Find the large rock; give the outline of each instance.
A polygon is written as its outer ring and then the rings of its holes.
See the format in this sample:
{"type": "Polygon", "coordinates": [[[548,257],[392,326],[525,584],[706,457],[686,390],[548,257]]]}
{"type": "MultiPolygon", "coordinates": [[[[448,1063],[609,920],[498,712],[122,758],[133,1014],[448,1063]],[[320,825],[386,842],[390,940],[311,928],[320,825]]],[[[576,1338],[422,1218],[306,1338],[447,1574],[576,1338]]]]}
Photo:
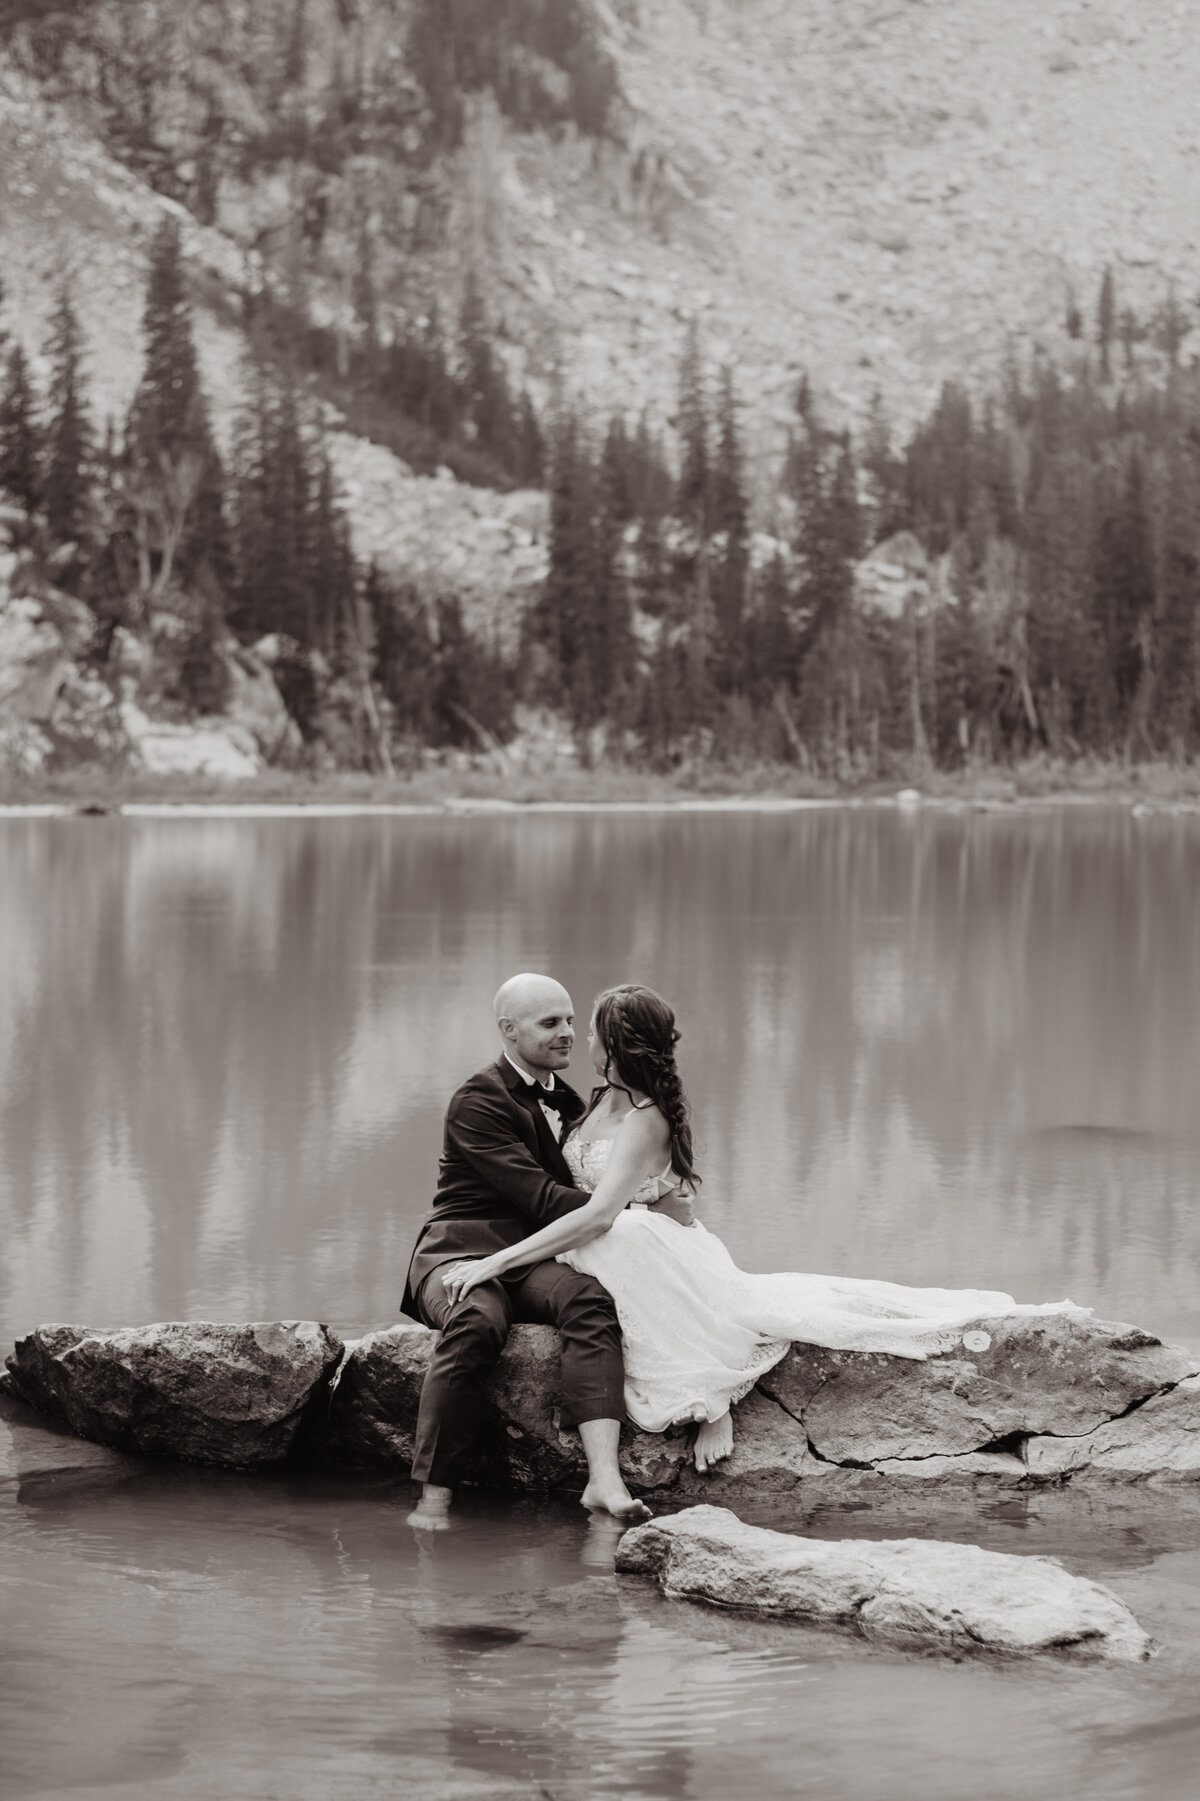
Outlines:
{"type": "MultiPolygon", "coordinates": [[[[495,1486],[536,1489],[583,1485],[586,1468],[578,1433],[559,1428],[560,1348],[558,1334],[549,1326],[527,1326],[514,1329],[491,1382],[491,1406],[472,1471],[474,1478],[495,1486]]],[[[436,1334],[422,1326],[402,1324],[372,1334],[351,1345],[333,1392],[329,1421],[329,1449],[344,1461],[409,1470],[413,1452],[413,1435],[421,1386],[436,1334]]],[[[685,1435],[654,1435],[628,1430],[621,1450],[626,1479],[643,1492],[670,1487],[687,1455],[685,1435]]]]}
{"type": "Polygon", "coordinates": [[[7,1363],[12,1390],[29,1404],[65,1420],[79,1434],[120,1450],[162,1453],[209,1463],[248,1466],[280,1461],[296,1448],[299,1440],[323,1421],[330,1382],[344,1349],[327,1327],[313,1322],[274,1322],[250,1325],[172,1323],[94,1334],[75,1326],[45,1325],[18,1343],[7,1363]]]}
{"type": "Polygon", "coordinates": [[[850,1630],[885,1648],[1025,1656],[1050,1652],[1127,1661],[1144,1660],[1152,1644],[1123,1603],[1103,1586],[1068,1573],[1056,1560],[1040,1556],[1020,1557],[962,1544],[912,1539],[882,1541],[809,1539],[747,1525],[726,1509],[701,1505],[626,1532],[616,1550],[617,1571],[656,1578],[666,1595],[770,1617],[850,1630]]]}
{"type": "Polygon", "coordinates": [[[301,753],[302,741],[298,727],[288,712],[275,678],[273,667],[278,655],[279,637],[266,637],[251,647],[240,646],[232,639],[224,646],[224,658],[229,678],[229,692],[221,717],[251,733],[259,752],[269,763],[285,761],[301,753]]]}
{"type": "Polygon", "coordinates": [[[262,764],[254,734],[247,728],[218,716],[201,716],[189,725],[151,719],[132,698],[126,697],[120,704],[121,723],[134,754],[149,774],[165,776],[196,776],[225,781],[249,780],[260,772],[262,764]]]}
{"type": "MultiPolygon", "coordinates": [[[[735,1448],[729,1460],[701,1476],[691,1464],[689,1428],[657,1436],[625,1428],[620,1456],[627,1481],[637,1493],[674,1501],[774,1496],[803,1489],[805,1500],[933,1492],[934,1488],[1194,1481],[1200,1473],[1200,1361],[1131,1328],[1066,1316],[1027,1316],[976,1324],[951,1353],[924,1361],[796,1346],[735,1410],[735,1448]]],[[[318,1371],[297,1368],[294,1387],[275,1395],[262,1356],[267,1334],[307,1344],[322,1327],[172,1326],[109,1334],[49,1326],[22,1342],[10,1366],[24,1398],[68,1418],[77,1430],[108,1443],[242,1463],[286,1455],[293,1443],[287,1428],[266,1430],[276,1398],[281,1421],[303,1407],[303,1383],[315,1384],[306,1431],[312,1448],[337,1461],[409,1472],[420,1392],[435,1334],[403,1321],[349,1345],[325,1411],[318,1371]],[[228,1436],[242,1406],[251,1437],[260,1401],[268,1409],[252,1456],[228,1436]],[[248,1366],[261,1384],[248,1401],[248,1366]]],[[[557,1333],[545,1326],[516,1326],[491,1383],[489,1412],[470,1475],[484,1485],[525,1490],[582,1486],[585,1467],[578,1433],[560,1427],[560,1351],[557,1333]]]]}
{"type": "Polygon", "coordinates": [[[1168,1347],[1139,1329],[1069,1314],[1013,1316],[976,1322],[953,1352],[921,1362],[882,1355],[827,1351],[799,1344],[759,1385],[802,1424],[809,1444],[819,1457],[837,1464],[875,1466],[885,1461],[960,1456],[1030,1435],[1086,1433],[1200,1371],[1200,1358],[1168,1347]]]}

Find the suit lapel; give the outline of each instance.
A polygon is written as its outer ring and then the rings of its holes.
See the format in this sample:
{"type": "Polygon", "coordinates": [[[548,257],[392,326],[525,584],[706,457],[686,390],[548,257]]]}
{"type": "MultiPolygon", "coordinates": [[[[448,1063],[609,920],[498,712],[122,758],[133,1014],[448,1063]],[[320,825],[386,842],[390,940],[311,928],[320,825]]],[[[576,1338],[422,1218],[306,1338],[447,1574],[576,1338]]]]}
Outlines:
{"type": "MultiPolygon", "coordinates": [[[[530,1085],[523,1081],[518,1071],[503,1055],[498,1062],[499,1072],[513,1098],[532,1116],[540,1154],[547,1169],[564,1185],[575,1186],[575,1179],[563,1156],[559,1143],[530,1085]]],[[[578,1118],[585,1109],[583,1102],[573,1089],[562,1083],[579,1107],[574,1117],[578,1118]]]]}

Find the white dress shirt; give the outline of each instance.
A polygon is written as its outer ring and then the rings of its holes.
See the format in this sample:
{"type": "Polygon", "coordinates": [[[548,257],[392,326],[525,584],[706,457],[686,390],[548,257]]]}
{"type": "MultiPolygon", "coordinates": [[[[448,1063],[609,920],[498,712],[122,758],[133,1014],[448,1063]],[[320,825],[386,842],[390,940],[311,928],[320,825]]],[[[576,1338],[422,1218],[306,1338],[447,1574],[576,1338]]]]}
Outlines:
{"type": "MultiPolygon", "coordinates": [[[[553,1071],[544,1084],[539,1084],[537,1079],[525,1070],[505,1051],[504,1056],[528,1086],[543,1086],[548,1092],[556,1087],[553,1071]]],[[[556,1142],[560,1142],[566,1121],[555,1111],[539,1100],[539,1107],[553,1132],[556,1142]]]]}

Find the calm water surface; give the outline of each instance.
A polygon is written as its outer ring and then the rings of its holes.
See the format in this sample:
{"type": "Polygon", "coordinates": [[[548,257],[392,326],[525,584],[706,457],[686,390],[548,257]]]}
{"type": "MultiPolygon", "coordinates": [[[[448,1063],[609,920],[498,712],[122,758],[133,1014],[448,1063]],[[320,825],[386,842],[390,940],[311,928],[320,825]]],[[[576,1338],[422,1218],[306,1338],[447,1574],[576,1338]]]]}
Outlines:
{"type": "MultiPolygon", "coordinates": [[[[617,815],[315,820],[0,820],[0,1332],[5,1340],[43,1320],[323,1317],[346,1329],[393,1319],[415,1226],[432,1192],[443,1103],[457,1082],[491,1055],[490,994],[517,967],[547,967],[569,985],[582,1013],[596,988],[626,977],[654,983],[676,1003],[704,1173],[703,1213],[742,1263],[1006,1288],[1029,1300],[1065,1296],[1200,1346],[1200,820],[1087,809],[1031,814],[906,814],[870,809],[779,815],[617,815]]],[[[990,1668],[881,1656],[841,1640],[702,1614],[615,1580],[572,1505],[469,1497],[448,1540],[419,1546],[399,1522],[407,1485],[377,1478],[294,1481],[135,1464],[38,1428],[13,1408],[0,1432],[0,1795],[249,1801],[390,1795],[719,1798],[742,1792],[837,1801],[1006,1801],[1047,1796],[1193,1798],[1200,1788],[1200,1512],[1180,1496],[1092,1506],[1069,1495],[987,1502],[932,1520],[895,1509],[754,1516],[832,1536],[930,1532],[1056,1555],[1117,1588],[1164,1647],[1154,1664],[1134,1671],[990,1668]]]]}

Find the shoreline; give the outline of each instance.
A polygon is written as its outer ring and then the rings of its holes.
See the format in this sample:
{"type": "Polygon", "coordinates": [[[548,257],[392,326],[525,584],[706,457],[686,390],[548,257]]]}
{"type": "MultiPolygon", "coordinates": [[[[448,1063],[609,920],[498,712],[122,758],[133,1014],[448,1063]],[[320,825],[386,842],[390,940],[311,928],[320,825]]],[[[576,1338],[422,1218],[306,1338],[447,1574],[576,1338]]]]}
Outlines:
{"type": "Polygon", "coordinates": [[[50,778],[12,782],[0,791],[1,818],[124,817],[414,817],[572,813],[784,813],[886,807],[918,810],[1011,812],[1069,806],[1125,806],[1136,812],[1200,813],[1200,765],[1088,763],[1069,764],[1045,760],[1004,769],[982,768],[952,772],[898,769],[890,778],[842,784],[810,777],[793,768],[762,766],[740,769],[694,766],[664,774],[613,766],[588,770],[562,765],[541,771],[483,763],[428,769],[388,779],[347,772],[315,777],[271,770],[236,784],[200,777],[159,777],[85,767],[50,778]]]}
{"type": "Polygon", "coordinates": [[[748,796],[719,800],[701,798],[642,801],[503,801],[458,796],[439,803],[374,803],[179,801],[120,803],[102,807],[67,803],[0,803],[0,821],[106,818],[135,820],[238,819],[483,818],[572,815],[731,814],[780,815],[815,812],[889,810],[907,812],[1020,814],[1048,812],[1055,809],[1123,808],[1139,816],[1200,817],[1200,801],[1188,800],[1148,802],[1119,794],[1061,793],[1001,800],[922,795],[915,800],[885,795],[814,800],[748,796]]]}

